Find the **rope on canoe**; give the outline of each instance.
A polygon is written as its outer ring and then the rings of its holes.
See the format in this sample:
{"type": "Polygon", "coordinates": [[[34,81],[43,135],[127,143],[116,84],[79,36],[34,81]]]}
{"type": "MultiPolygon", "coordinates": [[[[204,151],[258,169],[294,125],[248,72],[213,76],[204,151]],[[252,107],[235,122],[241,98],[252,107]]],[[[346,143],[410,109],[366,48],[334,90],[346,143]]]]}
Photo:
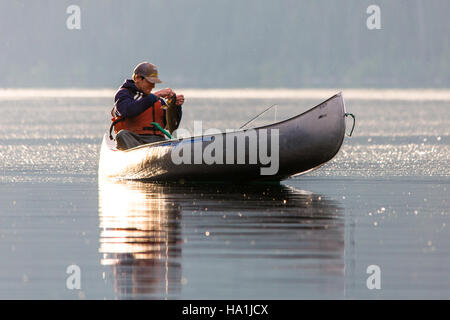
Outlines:
{"type": "MultiPolygon", "coordinates": [[[[170,139],[173,139],[173,136],[167,131],[161,127],[158,123],[154,122],[150,123],[170,139]]],[[[125,120],[125,118],[121,118],[116,120],[111,124],[109,132],[109,137],[112,141],[113,140],[112,131],[114,127],[114,125],[121,121],[125,120]]]]}
{"type": "Polygon", "coordinates": [[[356,120],[355,115],[351,113],[345,113],[345,117],[351,116],[353,119],[353,123],[352,128],[349,134],[348,135],[349,137],[352,136],[353,131],[354,131],[356,120]]]}
{"type": "Polygon", "coordinates": [[[155,122],[152,122],[150,123],[164,134],[170,139],[173,139],[173,137],[169,132],[162,128],[159,124],[155,122]]]}

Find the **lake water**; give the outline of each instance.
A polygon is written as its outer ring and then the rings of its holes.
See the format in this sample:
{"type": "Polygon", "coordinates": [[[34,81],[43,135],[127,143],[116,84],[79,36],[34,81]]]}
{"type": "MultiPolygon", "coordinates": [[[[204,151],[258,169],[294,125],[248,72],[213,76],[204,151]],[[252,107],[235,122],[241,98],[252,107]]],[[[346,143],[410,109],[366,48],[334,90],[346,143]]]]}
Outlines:
{"type": "MultiPolygon", "coordinates": [[[[99,182],[96,174],[102,134],[108,128],[114,90],[75,90],[0,90],[0,286],[0,299],[310,299],[450,298],[450,92],[428,90],[343,90],[347,111],[355,114],[357,119],[354,135],[346,139],[338,155],[319,170],[283,181],[280,185],[196,185],[99,182]],[[367,286],[367,268],[372,265],[380,267],[381,288],[370,290],[367,286]],[[70,265],[79,266],[81,289],[68,290],[67,280],[71,275],[66,272],[70,265]]],[[[203,128],[236,128],[272,104],[278,104],[251,125],[265,124],[301,113],[332,95],[336,90],[185,90],[186,98],[182,127],[192,130],[194,120],[203,120],[203,128]]]]}

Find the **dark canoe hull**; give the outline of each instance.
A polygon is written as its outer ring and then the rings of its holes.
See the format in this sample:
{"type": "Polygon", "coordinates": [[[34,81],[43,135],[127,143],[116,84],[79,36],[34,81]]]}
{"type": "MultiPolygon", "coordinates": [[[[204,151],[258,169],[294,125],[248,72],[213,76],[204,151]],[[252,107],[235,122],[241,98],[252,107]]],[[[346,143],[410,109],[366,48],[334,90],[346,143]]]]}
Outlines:
{"type": "Polygon", "coordinates": [[[120,179],[156,181],[262,181],[266,180],[279,181],[293,175],[303,174],[319,167],[333,158],[341,147],[345,134],[345,108],[343,96],[339,93],[306,112],[284,121],[253,129],[187,138],[170,140],[146,145],[124,151],[115,149],[114,142],[105,134],[101,149],[99,168],[99,176],[120,179]],[[225,141],[244,141],[246,135],[255,134],[258,142],[265,137],[264,133],[268,134],[267,149],[271,151],[272,143],[276,143],[275,138],[271,134],[277,132],[279,154],[277,166],[263,161],[260,157],[253,164],[249,159],[250,142],[245,143],[245,164],[238,163],[236,143],[227,145],[225,141]],[[202,150],[197,155],[203,153],[207,149],[211,150],[212,143],[220,140],[224,142],[221,149],[223,153],[222,163],[207,164],[204,160],[195,158],[196,151],[202,150]],[[175,148],[184,148],[180,155],[185,155],[184,151],[191,150],[190,160],[180,164],[174,163],[172,154],[175,148]],[[262,174],[263,167],[267,171],[271,174],[262,174]],[[272,174],[276,168],[276,173],[272,174]],[[228,153],[232,155],[227,157],[228,153]]]}

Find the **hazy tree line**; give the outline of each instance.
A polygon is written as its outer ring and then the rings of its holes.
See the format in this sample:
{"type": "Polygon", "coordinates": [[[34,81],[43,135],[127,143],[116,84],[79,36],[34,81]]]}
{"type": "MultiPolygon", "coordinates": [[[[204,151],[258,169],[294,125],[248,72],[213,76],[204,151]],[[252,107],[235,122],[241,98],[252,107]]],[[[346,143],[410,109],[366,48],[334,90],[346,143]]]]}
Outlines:
{"type": "Polygon", "coordinates": [[[0,0],[0,87],[117,87],[125,77],[129,77],[134,66],[140,61],[150,60],[159,66],[161,79],[172,86],[185,87],[450,87],[450,1],[446,0],[307,0],[170,0],[124,1],[113,0],[57,1],[52,0],[24,1],[0,0]],[[373,3],[381,8],[381,30],[369,30],[366,25],[367,16],[366,9],[373,3]],[[66,27],[67,7],[74,4],[81,8],[81,30],[70,30],[66,27]]]}

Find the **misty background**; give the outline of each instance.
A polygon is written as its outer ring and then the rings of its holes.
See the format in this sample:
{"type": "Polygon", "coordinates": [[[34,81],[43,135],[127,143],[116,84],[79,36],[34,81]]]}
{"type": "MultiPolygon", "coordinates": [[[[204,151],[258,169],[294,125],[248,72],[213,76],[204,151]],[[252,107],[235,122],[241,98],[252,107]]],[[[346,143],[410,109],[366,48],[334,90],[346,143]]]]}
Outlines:
{"type": "Polygon", "coordinates": [[[155,63],[159,69],[164,85],[175,87],[232,88],[249,87],[253,88],[352,87],[393,87],[450,88],[450,0],[385,0],[308,1],[300,0],[229,0],[225,1],[203,0],[184,1],[180,0],[126,1],[109,0],[83,1],[22,1],[0,0],[0,87],[118,87],[125,78],[129,78],[136,64],[145,60],[155,63]],[[366,25],[368,5],[377,4],[381,9],[381,30],[369,30],[366,25]],[[68,30],[66,22],[70,15],[66,12],[68,5],[78,5],[81,9],[81,30],[68,30]]]}

